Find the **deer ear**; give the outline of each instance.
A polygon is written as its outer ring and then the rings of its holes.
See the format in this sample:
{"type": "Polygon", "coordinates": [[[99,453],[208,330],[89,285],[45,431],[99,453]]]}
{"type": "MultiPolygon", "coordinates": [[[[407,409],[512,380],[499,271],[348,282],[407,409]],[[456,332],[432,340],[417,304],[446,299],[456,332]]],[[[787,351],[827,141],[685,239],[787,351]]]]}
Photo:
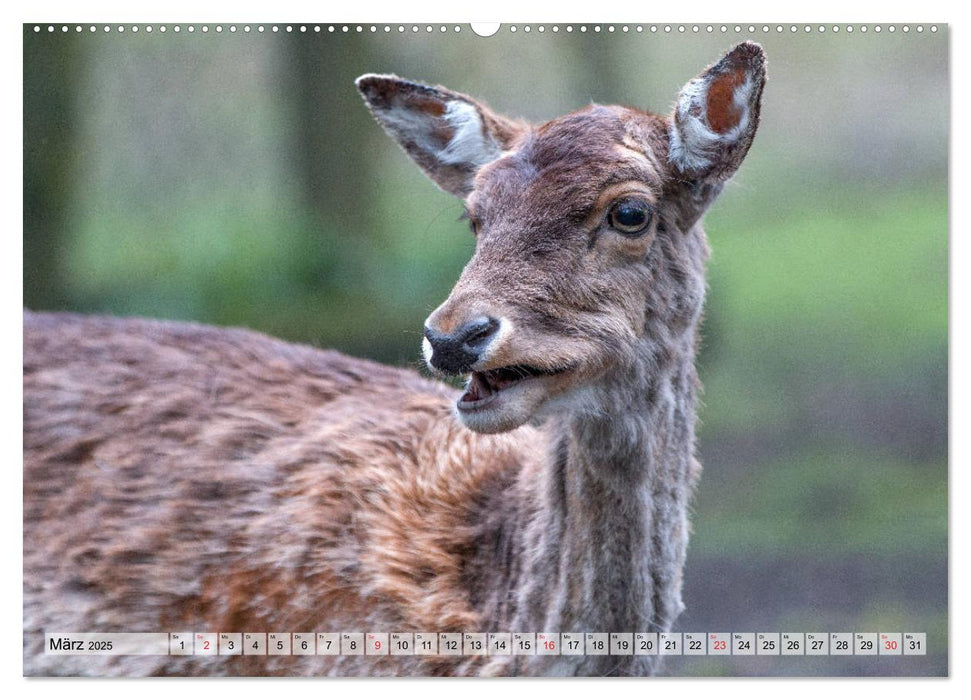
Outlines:
{"type": "Polygon", "coordinates": [[[669,131],[669,160],[676,170],[690,180],[726,181],[738,168],[752,143],[758,125],[762,93],[765,82],[765,55],[759,44],[746,42],[736,46],[720,60],[696,78],[687,83],[680,93],[669,131]]]}
{"type": "Polygon", "coordinates": [[[358,78],[356,84],[374,117],[440,188],[463,198],[471,191],[474,175],[482,166],[500,157],[525,129],[525,125],[496,114],[472,98],[440,88],[407,81],[392,75],[367,74],[358,78]]]}

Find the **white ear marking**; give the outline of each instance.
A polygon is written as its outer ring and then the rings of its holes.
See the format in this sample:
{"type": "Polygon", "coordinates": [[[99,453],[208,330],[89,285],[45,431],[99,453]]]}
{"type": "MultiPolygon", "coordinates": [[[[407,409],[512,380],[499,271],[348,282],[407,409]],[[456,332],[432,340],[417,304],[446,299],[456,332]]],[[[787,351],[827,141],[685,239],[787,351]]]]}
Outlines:
{"type": "Polygon", "coordinates": [[[747,75],[745,80],[734,88],[731,101],[740,114],[737,125],[722,133],[717,132],[708,126],[707,102],[710,80],[704,77],[693,79],[684,88],[679,96],[676,116],[669,135],[669,160],[683,171],[701,171],[713,165],[712,158],[721,147],[735,143],[748,128],[750,117],[750,99],[754,84],[751,75],[747,75]]]}
{"type": "Polygon", "coordinates": [[[412,140],[416,146],[426,151],[434,152],[437,148],[431,140],[431,136],[427,118],[422,114],[403,106],[395,106],[382,112],[380,117],[391,130],[412,140]]]}
{"type": "Polygon", "coordinates": [[[469,103],[459,100],[453,100],[447,104],[444,119],[455,132],[446,148],[438,153],[439,160],[446,164],[468,164],[478,167],[501,157],[501,150],[498,145],[484,133],[482,121],[476,108],[469,103]]]}
{"type": "Polygon", "coordinates": [[[447,103],[444,114],[440,117],[453,132],[450,142],[443,148],[436,141],[431,123],[427,115],[405,107],[395,107],[382,112],[381,117],[391,129],[406,136],[420,149],[432,155],[444,165],[468,165],[477,168],[502,156],[501,148],[483,131],[483,123],[475,106],[462,100],[452,100],[447,103]]]}

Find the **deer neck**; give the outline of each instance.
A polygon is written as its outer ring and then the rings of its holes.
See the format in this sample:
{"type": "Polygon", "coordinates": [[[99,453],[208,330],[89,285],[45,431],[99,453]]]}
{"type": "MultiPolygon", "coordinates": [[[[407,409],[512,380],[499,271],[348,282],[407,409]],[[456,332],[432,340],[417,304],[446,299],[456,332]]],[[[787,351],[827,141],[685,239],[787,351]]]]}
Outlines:
{"type": "MultiPolygon", "coordinates": [[[[694,452],[695,388],[694,331],[681,340],[663,346],[654,341],[643,341],[635,365],[609,374],[584,397],[583,406],[552,421],[551,454],[525,508],[531,510],[521,521],[523,531],[517,606],[513,623],[516,629],[555,632],[654,632],[667,630],[681,610],[681,576],[688,536],[687,507],[697,470],[694,452]]],[[[558,657],[562,673],[630,673],[639,664],[650,670],[646,657],[558,657]]]]}

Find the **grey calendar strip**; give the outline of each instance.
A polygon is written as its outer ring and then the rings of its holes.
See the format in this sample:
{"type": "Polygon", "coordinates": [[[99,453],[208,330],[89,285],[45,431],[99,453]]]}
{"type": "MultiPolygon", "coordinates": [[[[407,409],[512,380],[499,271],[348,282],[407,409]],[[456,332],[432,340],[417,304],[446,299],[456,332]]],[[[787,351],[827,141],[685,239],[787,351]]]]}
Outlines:
{"type": "Polygon", "coordinates": [[[527,633],[317,632],[238,633],[216,632],[164,632],[160,633],[45,633],[45,653],[55,655],[279,656],[402,656],[425,655],[448,656],[584,655],[734,656],[879,656],[926,655],[926,633],[889,632],[781,633],[777,632],[637,633],[527,633]]]}

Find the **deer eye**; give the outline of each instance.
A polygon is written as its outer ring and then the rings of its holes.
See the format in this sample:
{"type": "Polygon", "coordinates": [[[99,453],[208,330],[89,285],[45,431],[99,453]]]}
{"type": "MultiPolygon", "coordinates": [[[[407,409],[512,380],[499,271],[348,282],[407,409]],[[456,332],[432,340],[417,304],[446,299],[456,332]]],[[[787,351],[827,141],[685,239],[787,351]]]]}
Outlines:
{"type": "Polygon", "coordinates": [[[650,205],[640,199],[623,199],[614,203],[609,210],[608,219],[610,226],[622,234],[629,235],[637,234],[645,230],[651,222],[652,212],[650,205]]]}

